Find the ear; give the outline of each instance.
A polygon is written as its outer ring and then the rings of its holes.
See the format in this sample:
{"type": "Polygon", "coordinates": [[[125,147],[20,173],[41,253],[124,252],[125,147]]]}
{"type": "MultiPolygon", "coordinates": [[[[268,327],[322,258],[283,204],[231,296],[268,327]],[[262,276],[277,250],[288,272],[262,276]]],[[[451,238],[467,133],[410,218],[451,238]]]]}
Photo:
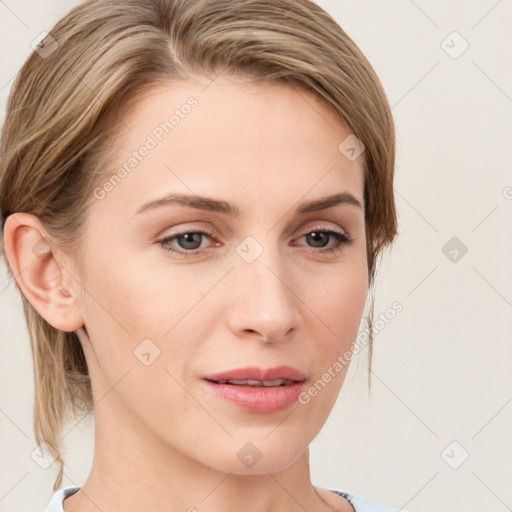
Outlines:
{"type": "Polygon", "coordinates": [[[60,330],[68,332],[75,331],[84,325],[83,318],[78,307],[78,296],[81,287],[67,274],[72,266],[70,261],[66,263],[66,270],[56,259],[56,248],[50,246],[49,237],[40,220],[34,215],[18,212],[8,216],[5,222],[3,237],[5,253],[15,278],[24,295],[43,318],[51,325],[60,330]]]}

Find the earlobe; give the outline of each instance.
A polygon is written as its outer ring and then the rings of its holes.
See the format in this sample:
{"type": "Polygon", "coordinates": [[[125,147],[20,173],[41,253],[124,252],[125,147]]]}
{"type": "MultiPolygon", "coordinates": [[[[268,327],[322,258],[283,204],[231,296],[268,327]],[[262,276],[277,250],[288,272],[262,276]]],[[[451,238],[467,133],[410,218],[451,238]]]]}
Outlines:
{"type": "Polygon", "coordinates": [[[63,281],[63,269],[55,257],[55,249],[51,247],[45,229],[41,222],[36,216],[25,213],[13,213],[6,219],[3,236],[6,256],[14,276],[24,295],[43,318],[51,325],[60,330],[68,332],[77,330],[84,324],[77,302],[77,293],[73,290],[67,289],[63,281]]]}

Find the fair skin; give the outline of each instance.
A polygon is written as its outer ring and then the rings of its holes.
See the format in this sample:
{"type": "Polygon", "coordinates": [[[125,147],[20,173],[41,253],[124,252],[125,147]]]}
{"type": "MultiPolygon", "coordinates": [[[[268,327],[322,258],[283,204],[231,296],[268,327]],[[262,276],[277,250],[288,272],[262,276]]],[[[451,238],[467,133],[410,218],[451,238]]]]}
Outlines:
{"type": "Polygon", "coordinates": [[[102,199],[92,199],[88,212],[82,269],[70,253],[55,247],[47,258],[37,258],[31,250],[47,233],[37,217],[21,212],[8,217],[4,235],[7,256],[22,290],[40,314],[58,330],[77,331],[88,362],[95,402],[95,451],[91,472],[79,491],[63,501],[65,512],[112,512],[116,510],[230,512],[354,511],[348,500],[311,484],[308,446],[326,422],[346,376],[346,367],[306,404],[296,403],[273,413],[247,412],[206,389],[203,375],[249,366],[270,367],[289,364],[305,373],[308,389],[353,344],[366,300],[368,285],[364,213],[362,157],[350,162],[337,148],[351,130],[313,94],[281,84],[242,84],[238,79],[219,77],[213,82],[198,78],[177,82],[148,91],[123,117],[117,141],[111,145],[113,164],[104,167],[108,179],[173,111],[193,95],[199,104],[102,199]],[[135,213],[143,205],[173,192],[211,197],[234,204],[241,212],[236,216],[170,203],[135,213]],[[298,214],[299,205],[338,193],[351,194],[363,208],[345,201],[325,209],[298,214]],[[148,367],[133,355],[141,341],[149,338],[161,353],[148,367]],[[250,235],[264,251],[250,264],[235,249],[250,235]],[[180,233],[191,233],[208,230],[195,246],[178,237],[166,245],[191,257],[167,251],[158,241],[180,233]],[[250,468],[243,464],[236,454],[250,441],[263,457],[250,468]],[[324,252],[338,243],[333,235],[315,238],[311,233],[332,230],[346,234],[352,241],[334,252],[324,252]]]}

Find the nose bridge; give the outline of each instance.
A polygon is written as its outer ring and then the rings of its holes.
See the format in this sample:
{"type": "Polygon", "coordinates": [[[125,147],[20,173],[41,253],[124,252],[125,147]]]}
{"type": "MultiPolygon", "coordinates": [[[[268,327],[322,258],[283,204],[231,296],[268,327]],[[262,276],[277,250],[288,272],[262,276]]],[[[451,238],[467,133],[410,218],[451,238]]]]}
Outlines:
{"type": "Polygon", "coordinates": [[[248,237],[241,242],[236,250],[238,254],[232,279],[234,280],[234,293],[231,311],[232,328],[238,331],[253,331],[257,333],[267,341],[278,341],[288,333],[292,327],[296,327],[299,318],[296,299],[292,291],[293,287],[284,256],[277,242],[270,237],[265,237],[261,234],[260,241],[253,237],[248,237]]]}

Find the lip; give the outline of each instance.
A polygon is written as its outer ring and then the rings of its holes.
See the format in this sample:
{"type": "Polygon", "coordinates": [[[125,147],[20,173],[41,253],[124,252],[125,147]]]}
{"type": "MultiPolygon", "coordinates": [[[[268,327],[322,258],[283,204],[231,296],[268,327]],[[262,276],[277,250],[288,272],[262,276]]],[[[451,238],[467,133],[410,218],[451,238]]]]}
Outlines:
{"type": "Polygon", "coordinates": [[[280,366],[274,368],[264,369],[256,367],[247,367],[214,374],[202,378],[208,389],[218,396],[248,412],[263,414],[268,414],[282,410],[290,406],[297,401],[299,394],[305,389],[306,375],[298,369],[288,366],[280,366]],[[283,379],[295,381],[287,385],[267,387],[243,385],[221,384],[214,381],[237,380],[250,380],[269,381],[283,379]]]}
{"type": "Polygon", "coordinates": [[[210,375],[203,377],[204,379],[212,381],[227,380],[252,380],[269,381],[279,379],[284,379],[296,381],[303,381],[306,379],[306,375],[299,370],[290,366],[281,366],[277,367],[265,369],[257,367],[249,367],[236,369],[210,375]]]}

